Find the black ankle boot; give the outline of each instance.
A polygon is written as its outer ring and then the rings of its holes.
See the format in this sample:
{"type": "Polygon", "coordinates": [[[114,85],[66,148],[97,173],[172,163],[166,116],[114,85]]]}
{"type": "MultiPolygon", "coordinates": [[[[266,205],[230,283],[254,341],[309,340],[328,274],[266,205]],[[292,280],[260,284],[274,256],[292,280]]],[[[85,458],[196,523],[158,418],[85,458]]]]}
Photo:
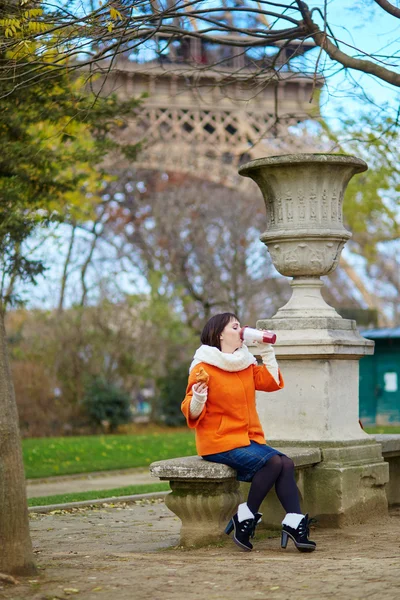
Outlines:
{"type": "Polygon", "coordinates": [[[255,530],[258,524],[261,522],[262,518],[262,513],[260,513],[256,512],[254,515],[254,524],[253,531],[251,537],[252,538],[254,538],[255,534],[255,530]]]}
{"type": "Polygon", "coordinates": [[[225,532],[228,536],[234,528],[234,534],[233,538],[235,543],[244,551],[250,551],[254,548],[250,541],[250,537],[254,537],[254,533],[256,524],[256,519],[253,518],[244,520],[239,523],[237,514],[235,514],[229,522],[225,530],[225,532]]]}
{"type": "Polygon", "coordinates": [[[302,552],[313,552],[316,548],[316,543],[308,539],[309,533],[309,526],[317,521],[314,519],[309,519],[307,513],[302,519],[296,529],[293,528],[287,525],[282,525],[281,545],[282,549],[287,547],[288,540],[289,536],[293,541],[297,549],[302,552]]]}

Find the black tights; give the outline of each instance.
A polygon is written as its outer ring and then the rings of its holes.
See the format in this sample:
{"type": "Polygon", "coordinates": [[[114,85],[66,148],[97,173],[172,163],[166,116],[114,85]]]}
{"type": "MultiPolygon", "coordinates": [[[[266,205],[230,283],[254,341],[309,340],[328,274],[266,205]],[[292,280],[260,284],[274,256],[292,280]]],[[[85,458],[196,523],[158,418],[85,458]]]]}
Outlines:
{"type": "Polygon", "coordinates": [[[287,513],[301,513],[299,495],[294,475],[294,464],[292,460],[286,456],[274,455],[267,462],[254,476],[251,485],[247,502],[248,507],[253,513],[257,512],[262,502],[274,484],[277,496],[283,507],[287,513]]]}

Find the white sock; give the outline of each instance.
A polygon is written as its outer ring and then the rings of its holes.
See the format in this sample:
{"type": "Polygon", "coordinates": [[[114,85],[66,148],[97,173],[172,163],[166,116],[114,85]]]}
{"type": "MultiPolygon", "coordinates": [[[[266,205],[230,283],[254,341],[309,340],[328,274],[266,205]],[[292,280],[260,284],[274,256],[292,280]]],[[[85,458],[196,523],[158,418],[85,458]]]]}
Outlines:
{"type": "Polygon", "coordinates": [[[248,519],[254,519],[254,515],[250,510],[247,505],[247,503],[243,503],[238,506],[238,512],[237,510],[238,517],[238,521],[241,522],[248,519]]]}
{"type": "Polygon", "coordinates": [[[286,525],[296,530],[298,526],[301,521],[304,517],[306,515],[295,513],[287,513],[283,521],[282,520],[282,525],[286,525]]]}

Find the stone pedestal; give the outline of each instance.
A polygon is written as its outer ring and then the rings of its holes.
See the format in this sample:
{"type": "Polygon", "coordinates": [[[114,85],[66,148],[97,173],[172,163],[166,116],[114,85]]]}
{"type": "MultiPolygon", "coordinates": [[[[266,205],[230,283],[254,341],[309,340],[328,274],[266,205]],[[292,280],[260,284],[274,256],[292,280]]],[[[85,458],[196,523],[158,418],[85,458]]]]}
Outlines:
{"type": "MultiPolygon", "coordinates": [[[[320,447],[322,461],[312,467],[296,473],[296,479],[300,495],[302,510],[317,518],[320,527],[344,527],[352,524],[365,522],[372,518],[382,517],[387,514],[388,502],[384,487],[389,478],[389,464],[383,461],[380,446],[372,441],[368,443],[346,443],[320,447]]],[[[278,528],[285,514],[275,494],[269,495],[260,510],[263,514],[263,521],[266,528],[278,528]]],[[[282,442],[271,440],[272,445],[278,446],[282,442]]]]}
{"type": "Polygon", "coordinates": [[[267,213],[267,230],[260,238],[267,246],[275,266],[282,275],[292,277],[292,298],[270,319],[257,321],[257,328],[274,330],[277,335],[276,353],[285,381],[285,389],[271,394],[257,393],[257,407],[268,441],[278,446],[303,445],[320,448],[323,454],[321,463],[306,472],[303,484],[303,510],[317,516],[321,524],[339,526],[372,518],[387,512],[385,484],[388,480],[388,466],[384,462],[376,442],[361,429],[358,418],[359,360],[362,356],[373,353],[373,344],[358,333],[355,322],[343,319],[322,298],[320,276],[328,274],[336,268],[342,248],[351,235],[343,226],[342,205],[346,185],[353,175],[366,170],[367,165],[357,158],[337,155],[294,155],[254,160],[240,169],[240,174],[250,177],[258,184],[263,194],[267,213]]]}
{"type": "Polygon", "coordinates": [[[316,516],[321,526],[336,527],[342,527],[356,523],[361,523],[387,515],[388,503],[385,491],[385,485],[389,479],[389,469],[388,464],[384,462],[379,445],[372,440],[354,445],[348,442],[340,446],[334,445],[321,448],[322,462],[313,469],[306,473],[306,479],[304,483],[304,510],[316,516]]]}
{"type": "Polygon", "coordinates": [[[389,467],[389,482],[386,487],[386,493],[389,506],[400,506],[400,434],[379,434],[373,436],[380,446],[381,446],[383,458],[389,467]]]}
{"type": "Polygon", "coordinates": [[[257,328],[274,330],[277,334],[276,355],[285,380],[284,390],[274,393],[257,392],[257,407],[268,438],[296,442],[326,442],[364,440],[370,443],[370,437],[360,428],[358,399],[359,387],[359,360],[362,356],[373,353],[373,344],[359,334],[354,321],[342,319],[304,317],[296,319],[279,319],[275,318],[257,321],[257,328]]]}
{"type": "Polygon", "coordinates": [[[172,493],[166,496],[165,501],[167,507],[181,519],[182,525],[180,535],[180,545],[187,547],[194,546],[203,546],[224,539],[224,529],[242,500],[238,481],[235,476],[225,481],[189,481],[171,480],[170,485],[172,493]]]}
{"type": "Polygon", "coordinates": [[[169,481],[172,492],[165,497],[165,502],[168,508],[179,517],[182,523],[180,535],[180,545],[187,547],[202,546],[219,541],[224,538],[224,529],[242,500],[239,483],[236,478],[236,472],[226,465],[208,462],[197,456],[155,462],[149,467],[152,475],[161,479],[169,481]]]}

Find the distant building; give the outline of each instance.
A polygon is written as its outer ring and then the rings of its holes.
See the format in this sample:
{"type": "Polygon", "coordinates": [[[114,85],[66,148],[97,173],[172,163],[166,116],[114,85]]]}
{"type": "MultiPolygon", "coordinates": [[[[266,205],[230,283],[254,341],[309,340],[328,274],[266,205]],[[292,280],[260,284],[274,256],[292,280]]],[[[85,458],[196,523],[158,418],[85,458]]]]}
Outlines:
{"type": "Polygon", "coordinates": [[[400,425],[400,327],[375,329],[360,331],[364,337],[375,341],[375,355],[363,357],[360,361],[360,385],[359,389],[360,399],[360,419],[364,425],[400,425]]]}

